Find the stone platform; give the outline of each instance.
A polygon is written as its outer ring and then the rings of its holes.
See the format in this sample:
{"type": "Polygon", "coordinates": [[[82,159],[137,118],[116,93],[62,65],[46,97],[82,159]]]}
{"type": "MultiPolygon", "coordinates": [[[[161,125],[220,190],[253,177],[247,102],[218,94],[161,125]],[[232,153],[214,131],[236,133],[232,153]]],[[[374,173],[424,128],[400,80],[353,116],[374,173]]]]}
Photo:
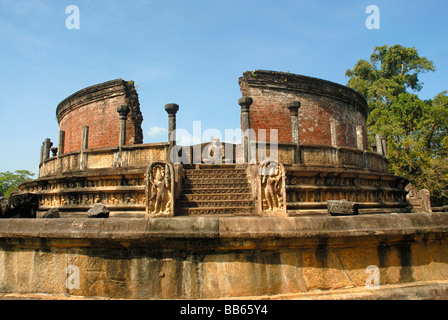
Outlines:
{"type": "Polygon", "coordinates": [[[299,298],[344,298],[344,292],[360,294],[351,297],[374,297],[378,290],[371,291],[368,286],[377,283],[379,290],[390,289],[396,293],[385,298],[432,298],[431,294],[444,298],[448,277],[448,215],[444,213],[413,214],[377,214],[346,217],[321,216],[297,217],[186,217],[143,219],[110,218],[106,219],[63,218],[57,219],[0,219],[0,293],[5,297],[17,295],[44,295],[88,298],[137,299],[231,299],[269,297],[282,299],[299,298]]]}

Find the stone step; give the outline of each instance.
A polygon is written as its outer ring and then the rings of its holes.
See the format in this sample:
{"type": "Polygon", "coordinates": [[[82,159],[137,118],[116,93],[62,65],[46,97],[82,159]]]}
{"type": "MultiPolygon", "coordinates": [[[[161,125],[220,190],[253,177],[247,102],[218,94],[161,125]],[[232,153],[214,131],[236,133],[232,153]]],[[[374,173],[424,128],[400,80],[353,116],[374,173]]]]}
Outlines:
{"type": "Polygon", "coordinates": [[[195,215],[249,215],[254,215],[254,207],[250,206],[251,207],[213,207],[191,208],[177,208],[176,210],[177,214],[182,215],[194,216],[195,215]]]}
{"type": "Polygon", "coordinates": [[[200,189],[203,184],[204,188],[208,187],[212,188],[215,187],[219,187],[221,186],[226,188],[239,187],[244,187],[248,185],[247,179],[204,179],[202,180],[184,180],[183,185],[183,186],[188,187],[193,186],[191,187],[196,187],[197,185],[200,189]]]}
{"type": "Polygon", "coordinates": [[[201,166],[190,167],[184,168],[184,178],[182,186],[182,193],[176,204],[176,212],[181,215],[253,215],[255,211],[255,206],[251,186],[248,182],[245,169],[236,168],[236,165],[201,165],[201,166]]]}
{"type": "Polygon", "coordinates": [[[215,208],[246,207],[251,207],[254,201],[248,200],[231,199],[233,200],[217,200],[211,201],[207,200],[189,201],[177,201],[177,207],[181,209],[184,208],[215,208]]]}
{"type": "Polygon", "coordinates": [[[235,169],[231,170],[227,169],[203,169],[199,170],[191,169],[186,169],[188,170],[184,170],[185,175],[229,175],[236,176],[234,175],[242,176],[246,176],[246,171],[244,170],[239,170],[235,169]]]}
{"type": "Polygon", "coordinates": [[[228,182],[233,183],[231,182],[236,181],[240,182],[243,181],[247,181],[247,178],[244,176],[236,176],[230,177],[232,176],[216,175],[201,175],[203,176],[197,175],[192,175],[190,176],[185,176],[184,181],[191,181],[198,182],[205,181],[203,182],[212,181],[217,181],[228,182]]]}
{"type": "Polygon", "coordinates": [[[191,188],[193,187],[185,188],[184,186],[183,193],[184,195],[209,194],[242,194],[251,192],[251,190],[250,186],[247,186],[243,187],[235,187],[231,189],[227,188],[205,188],[207,187],[201,188],[191,188]]]}
{"type": "Polygon", "coordinates": [[[252,201],[253,197],[252,193],[207,193],[209,194],[204,193],[204,194],[199,193],[197,194],[185,194],[181,195],[178,201],[223,201],[228,200],[226,201],[233,200],[248,200],[252,201]]]}
{"type": "Polygon", "coordinates": [[[184,165],[184,170],[235,170],[243,170],[243,172],[246,168],[246,166],[243,166],[235,164],[195,164],[191,165],[184,165]]]}

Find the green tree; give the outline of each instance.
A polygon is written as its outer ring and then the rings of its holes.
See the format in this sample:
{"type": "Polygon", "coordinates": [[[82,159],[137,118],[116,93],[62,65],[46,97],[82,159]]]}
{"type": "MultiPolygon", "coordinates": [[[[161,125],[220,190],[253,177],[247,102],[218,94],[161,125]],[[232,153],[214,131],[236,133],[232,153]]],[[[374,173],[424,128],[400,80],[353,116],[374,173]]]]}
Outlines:
{"type": "Polygon", "coordinates": [[[4,172],[0,172],[0,192],[4,194],[5,197],[9,197],[10,193],[15,190],[18,190],[18,186],[23,182],[28,181],[32,179],[31,177],[35,175],[35,174],[27,170],[17,170],[12,173],[8,171],[4,172]]]}
{"type": "Polygon", "coordinates": [[[437,205],[448,202],[448,91],[442,92],[431,100],[424,101],[420,99],[416,93],[421,90],[423,85],[418,78],[421,73],[435,70],[433,62],[424,57],[420,57],[415,48],[408,48],[398,45],[386,46],[376,47],[368,62],[362,59],[358,61],[352,70],[348,69],[345,74],[349,79],[347,85],[362,94],[367,100],[369,107],[369,113],[367,121],[369,140],[372,144],[376,134],[380,134],[387,139],[390,168],[391,173],[408,178],[418,188],[425,188],[430,190],[433,203],[437,205]]]}

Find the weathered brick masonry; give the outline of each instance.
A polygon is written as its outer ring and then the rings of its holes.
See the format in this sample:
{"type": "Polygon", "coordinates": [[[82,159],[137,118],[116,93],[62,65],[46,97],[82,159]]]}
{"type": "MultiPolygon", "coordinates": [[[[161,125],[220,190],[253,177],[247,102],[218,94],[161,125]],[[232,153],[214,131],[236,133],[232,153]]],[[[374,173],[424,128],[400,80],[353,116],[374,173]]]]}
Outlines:
{"type": "Polygon", "coordinates": [[[301,102],[299,110],[299,139],[301,143],[312,143],[356,148],[367,150],[367,137],[366,128],[367,106],[365,101],[360,95],[350,88],[331,82],[320,79],[288,73],[260,70],[245,72],[239,80],[242,95],[253,98],[253,102],[250,108],[250,126],[257,134],[259,129],[266,129],[266,140],[270,142],[270,129],[278,129],[278,141],[283,142],[292,142],[290,111],[286,108],[287,103],[297,100],[301,102]],[[360,133],[363,144],[357,142],[357,127],[360,133]],[[335,138],[333,144],[331,129],[334,125],[335,138]]]}
{"type": "Polygon", "coordinates": [[[65,132],[65,138],[64,153],[81,150],[81,133],[84,126],[89,126],[88,143],[88,149],[95,148],[110,147],[118,145],[119,135],[119,118],[117,112],[117,106],[122,105],[128,105],[130,110],[126,127],[126,144],[140,144],[144,141],[141,126],[143,118],[140,110],[137,92],[132,81],[125,81],[121,79],[117,79],[86,88],[75,93],[63,100],[58,106],[56,112],[60,130],[65,132]]]}

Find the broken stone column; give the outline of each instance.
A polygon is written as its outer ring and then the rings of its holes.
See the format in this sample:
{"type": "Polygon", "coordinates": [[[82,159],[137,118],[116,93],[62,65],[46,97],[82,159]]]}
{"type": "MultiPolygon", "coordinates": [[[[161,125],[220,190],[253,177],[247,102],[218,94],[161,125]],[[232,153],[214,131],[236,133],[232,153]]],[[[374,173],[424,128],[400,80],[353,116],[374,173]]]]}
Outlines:
{"type": "Polygon", "coordinates": [[[57,156],[58,150],[58,148],[56,147],[52,147],[51,150],[52,154],[52,158],[53,157],[57,156]]]}
{"type": "Polygon", "coordinates": [[[171,163],[173,163],[175,159],[171,159],[171,154],[173,149],[176,144],[176,113],[177,113],[179,109],[179,105],[178,105],[174,103],[170,103],[165,105],[165,109],[168,114],[168,141],[169,143],[168,158],[171,163]]]}
{"type": "Polygon", "coordinates": [[[43,162],[50,157],[50,151],[53,144],[49,138],[46,138],[43,143],[43,147],[42,149],[43,153],[42,158],[42,162],[43,162]]]}
{"type": "Polygon", "coordinates": [[[243,98],[239,98],[238,103],[241,107],[241,121],[242,129],[243,135],[242,133],[243,155],[243,160],[246,164],[249,160],[250,133],[250,107],[253,101],[252,98],[248,97],[241,97],[243,98]]]}
{"type": "Polygon", "coordinates": [[[119,114],[120,123],[119,140],[119,148],[121,151],[122,145],[123,147],[126,143],[126,124],[127,116],[130,111],[130,108],[126,105],[121,105],[117,107],[117,111],[119,114]]]}
{"type": "Polygon", "coordinates": [[[58,156],[62,155],[64,153],[65,137],[65,131],[61,131],[63,130],[59,131],[58,149],[58,156]]]}

